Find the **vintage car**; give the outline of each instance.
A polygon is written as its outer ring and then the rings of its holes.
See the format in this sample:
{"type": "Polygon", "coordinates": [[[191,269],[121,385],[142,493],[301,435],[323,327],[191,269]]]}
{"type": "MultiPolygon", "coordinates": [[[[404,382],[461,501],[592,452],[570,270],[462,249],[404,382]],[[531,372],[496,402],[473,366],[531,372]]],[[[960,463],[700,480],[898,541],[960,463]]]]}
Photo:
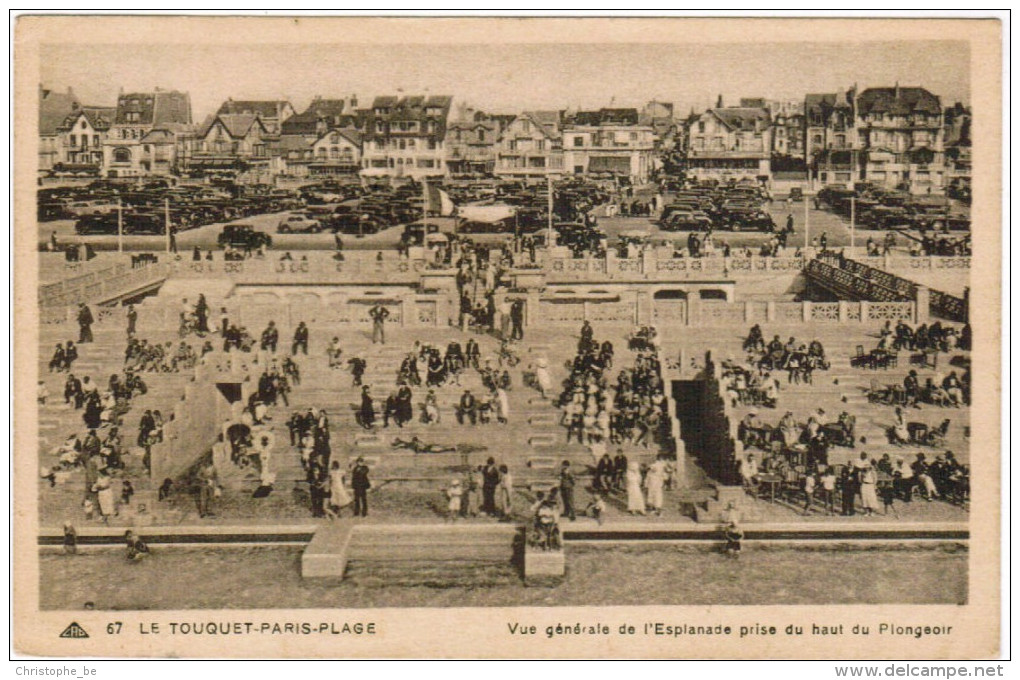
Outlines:
{"type": "Polygon", "coordinates": [[[254,250],[263,245],[267,247],[271,246],[272,240],[270,235],[256,230],[253,225],[244,223],[226,225],[217,238],[218,245],[224,248],[228,246],[249,250],[254,250]]]}
{"type": "Polygon", "coordinates": [[[278,223],[277,232],[285,234],[293,233],[296,234],[315,234],[323,231],[323,226],[321,222],[306,213],[293,213],[286,216],[278,223]]]}

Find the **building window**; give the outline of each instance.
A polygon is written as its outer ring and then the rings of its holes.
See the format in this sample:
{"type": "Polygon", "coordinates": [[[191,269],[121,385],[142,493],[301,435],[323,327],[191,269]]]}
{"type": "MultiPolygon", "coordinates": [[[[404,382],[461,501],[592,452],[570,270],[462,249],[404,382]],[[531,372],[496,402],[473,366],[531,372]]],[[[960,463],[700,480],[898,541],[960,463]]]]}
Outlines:
{"type": "Polygon", "coordinates": [[[705,124],[703,121],[699,121],[698,124],[698,132],[703,134],[705,131],[705,124]]]}
{"type": "Polygon", "coordinates": [[[526,120],[524,120],[521,125],[523,132],[528,133],[530,133],[530,121],[526,120]]]}
{"type": "Polygon", "coordinates": [[[578,147],[583,147],[584,145],[584,138],[580,136],[575,136],[573,139],[573,145],[575,148],[578,147]]]}
{"type": "Polygon", "coordinates": [[[93,135],[93,146],[97,147],[100,146],[100,140],[99,135],[93,135]]]}
{"type": "Polygon", "coordinates": [[[150,145],[144,145],[143,148],[143,152],[147,154],[150,153],[151,150],[150,145]]]}
{"type": "Polygon", "coordinates": [[[638,140],[638,136],[637,132],[630,132],[630,140],[635,142],[638,140]]]}
{"type": "Polygon", "coordinates": [[[131,159],[130,150],[125,148],[118,148],[114,150],[113,157],[114,162],[119,163],[129,163],[131,159]]]}
{"type": "Polygon", "coordinates": [[[437,148],[437,144],[435,140],[429,139],[427,143],[427,148],[430,150],[434,150],[437,148]]]}
{"type": "Polygon", "coordinates": [[[812,143],[815,145],[821,145],[822,143],[822,136],[818,134],[812,136],[812,143]]]}
{"type": "Polygon", "coordinates": [[[70,146],[74,147],[75,146],[77,145],[77,137],[75,134],[71,134],[70,137],[70,146]]]}
{"type": "Polygon", "coordinates": [[[415,139],[412,138],[407,140],[407,146],[410,150],[415,148],[415,139]]]}
{"type": "Polygon", "coordinates": [[[330,148],[330,158],[335,160],[339,158],[339,151],[338,147],[335,146],[330,148]]]}

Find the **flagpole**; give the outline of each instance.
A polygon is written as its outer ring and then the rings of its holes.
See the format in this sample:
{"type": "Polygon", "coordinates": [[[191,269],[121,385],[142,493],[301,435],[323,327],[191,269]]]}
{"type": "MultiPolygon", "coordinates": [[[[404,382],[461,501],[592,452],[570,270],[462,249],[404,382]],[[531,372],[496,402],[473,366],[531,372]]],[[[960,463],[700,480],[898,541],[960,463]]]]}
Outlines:
{"type": "Polygon", "coordinates": [[[805,195],[804,198],[804,217],[805,221],[804,234],[804,249],[806,253],[810,243],[809,237],[810,221],[809,205],[810,201],[809,196],[805,195]]]}
{"type": "Polygon", "coordinates": [[[118,253],[123,253],[123,224],[122,203],[122,199],[118,197],[118,253]]]}
{"type": "Polygon", "coordinates": [[[851,195],[850,204],[850,226],[851,248],[851,257],[855,257],[855,197],[851,195]]]}
{"type": "Polygon", "coordinates": [[[170,231],[170,223],[169,200],[167,197],[165,200],[165,242],[166,252],[169,253],[171,249],[170,246],[170,240],[171,236],[170,231]]]}
{"type": "Polygon", "coordinates": [[[551,176],[547,176],[547,206],[548,210],[547,233],[547,247],[550,248],[555,245],[553,235],[553,188],[551,176]]]}

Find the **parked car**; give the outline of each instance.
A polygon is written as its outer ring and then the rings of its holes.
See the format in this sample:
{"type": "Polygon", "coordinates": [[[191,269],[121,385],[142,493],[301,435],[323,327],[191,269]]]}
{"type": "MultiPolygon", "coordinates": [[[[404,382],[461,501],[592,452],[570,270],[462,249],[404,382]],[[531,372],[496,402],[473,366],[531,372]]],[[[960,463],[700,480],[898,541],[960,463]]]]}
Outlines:
{"type": "Polygon", "coordinates": [[[217,242],[220,247],[225,247],[229,246],[244,249],[256,249],[261,246],[271,247],[272,242],[271,235],[255,230],[252,224],[239,223],[226,225],[217,238],[217,242]]]}
{"type": "Polygon", "coordinates": [[[323,227],[321,222],[305,213],[293,213],[284,217],[278,224],[277,229],[277,233],[309,233],[313,234],[323,232],[323,227]]]}

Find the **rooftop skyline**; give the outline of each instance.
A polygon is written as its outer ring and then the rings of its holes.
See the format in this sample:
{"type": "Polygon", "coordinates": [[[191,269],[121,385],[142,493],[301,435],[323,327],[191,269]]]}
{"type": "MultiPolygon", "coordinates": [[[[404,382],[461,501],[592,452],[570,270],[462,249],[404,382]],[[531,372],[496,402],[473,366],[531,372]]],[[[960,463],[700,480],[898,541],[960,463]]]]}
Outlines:
{"type": "Polygon", "coordinates": [[[513,113],[528,109],[586,108],[640,106],[651,99],[675,103],[677,115],[714,106],[720,93],[726,105],[735,105],[741,97],[800,99],[808,93],[894,85],[923,86],[942,98],[943,106],[970,99],[968,44],[952,41],[856,43],[600,44],[389,45],[244,45],[240,46],[120,45],[43,45],[40,74],[43,86],[59,91],[71,86],[84,104],[115,105],[118,91],[151,91],[157,87],[189,91],[196,121],[215,111],[225,99],[287,99],[301,112],[315,96],[338,97],[355,94],[364,108],[374,96],[389,94],[450,94],[459,102],[492,112],[513,113]]]}

